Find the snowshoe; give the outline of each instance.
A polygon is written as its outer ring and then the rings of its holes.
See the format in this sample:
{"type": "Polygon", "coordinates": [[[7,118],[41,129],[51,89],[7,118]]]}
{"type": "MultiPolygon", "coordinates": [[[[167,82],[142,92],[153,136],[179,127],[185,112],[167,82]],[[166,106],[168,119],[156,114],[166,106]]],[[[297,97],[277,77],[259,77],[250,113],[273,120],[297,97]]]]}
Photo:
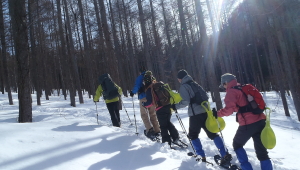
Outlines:
{"type": "Polygon", "coordinates": [[[177,139],[173,141],[172,140],[172,144],[173,144],[181,148],[186,148],[189,146],[187,144],[183,142],[182,142],[179,138],[177,139]]]}
{"type": "Polygon", "coordinates": [[[219,155],[215,155],[214,158],[215,162],[220,166],[225,169],[232,170],[242,170],[241,168],[236,165],[230,163],[230,162],[232,159],[232,158],[231,154],[228,154],[223,157],[223,158],[219,155]]]}
{"type": "Polygon", "coordinates": [[[144,135],[148,138],[153,141],[159,141],[159,139],[155,134],[153,130],[153,128],[152,128],[148,130],[148,133],[147,130],[144,130],[144,135]]]}
{"type": "Polygon", "coordinates": [[[212,163],[208,161],[207,161],[206,157],[202,157],[199,155],[197,155],[192,152],[188,152],[187,155],[195,158],[195,160],[199,162],[203,162],[207,164],[208,165],[212,165],[213,167],[213,163],[212,163]]]}

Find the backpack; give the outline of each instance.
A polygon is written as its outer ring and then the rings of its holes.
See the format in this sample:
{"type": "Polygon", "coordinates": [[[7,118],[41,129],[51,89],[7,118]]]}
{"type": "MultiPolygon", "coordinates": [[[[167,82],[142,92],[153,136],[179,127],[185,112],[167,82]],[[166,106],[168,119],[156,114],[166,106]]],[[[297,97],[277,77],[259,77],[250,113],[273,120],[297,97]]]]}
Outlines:
{"type": "Polygon", "coordinates": [[[249,101],[248,105],[241,107],[239,107],[239,113],[251,112],[254,114],[262,114],[265,109],[266,105],[263,98],[261,94],[258,90],[258,89],[253,86],[250,84],[243,84],[245,85],[231,87],[235,89],[241,90],[247,99],[248,103],[249,101]]]}
{"type": "Polygon", "coordinates": [[[108,100],[118,97],[120,95],[118,91],[118,89],[108,73],[106,73],[100,76],[99,77],[99,82],[103,90],[103,92],[102,92],[104,100],[108,100]]]}
{"type": "Polygon", "coordinates": [[[155,100],[153,97],[153,101],[156,101],[156,105],[159,106],[164,106],[170,104],[170,98],[171,96],[166,87],[164,83],[162,82],[157,82],[152,84],[152,92],[156,95],[152,95],[156,97],[155,100]]]}
{"type": "Polygon", "coordinates": [[[207,94],[203,88],[196,82],[192,80],[190,82],[189,80],[186,84],[190,85],[192,89],[195,94],[195,96],[189,100],[191,104],[194,103],[201,105],[203,101],[208,101],[209,98],[207,94]]]}

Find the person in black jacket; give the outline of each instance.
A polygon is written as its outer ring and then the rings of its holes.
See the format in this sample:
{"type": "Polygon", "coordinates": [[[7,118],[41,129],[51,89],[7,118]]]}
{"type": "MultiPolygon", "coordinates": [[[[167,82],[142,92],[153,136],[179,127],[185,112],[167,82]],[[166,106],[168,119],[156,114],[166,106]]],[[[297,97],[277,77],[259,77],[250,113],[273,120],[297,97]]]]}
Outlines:
{"type": "Polygon", "coordinates": [[[157,82],[156,81],[154,77],[150,75],[144,76],[144,80],[146,95],[146,99],[147,101],[142,105],[147,108],[150,107],[155,106],[156,110],[156,114],[160,125],[162,139],[162,143],[168,142],[171,148],[171,143],[179,144],[179,135],[178,131],[171,121],[170,120],[172,115],[171,112],[171,105],[169,104],[165,105],[161,105],[161,104],[158,100],[158,96],[154,93],[153,89],[153,85],[157,82]]]}

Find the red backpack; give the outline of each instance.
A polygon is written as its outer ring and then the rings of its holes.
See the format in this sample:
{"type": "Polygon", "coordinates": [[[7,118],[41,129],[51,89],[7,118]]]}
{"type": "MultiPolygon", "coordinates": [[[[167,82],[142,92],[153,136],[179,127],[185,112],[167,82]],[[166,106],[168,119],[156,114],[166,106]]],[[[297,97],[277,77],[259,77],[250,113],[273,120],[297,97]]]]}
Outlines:
{"type": "Polygon", "coordinates": [[[261,94],[258,90],[258,89],[253,86],[250,84],[245,84],[240,86],[235,86],[231,88],[237,89],[242,91],[246,97],[249,103],[248,105],[241,107],[239,105],[239,113],[251,112],[254,114],[259,114],[264,112],[266,105],[263,98],[261,94]]]}

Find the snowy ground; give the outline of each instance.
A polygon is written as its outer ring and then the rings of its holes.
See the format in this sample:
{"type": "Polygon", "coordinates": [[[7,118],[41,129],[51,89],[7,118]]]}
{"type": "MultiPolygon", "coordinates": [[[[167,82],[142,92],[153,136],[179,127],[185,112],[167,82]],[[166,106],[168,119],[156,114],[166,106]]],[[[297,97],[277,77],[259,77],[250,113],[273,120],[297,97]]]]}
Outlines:
{"type": "MultiPolygon", "coordinates": [[[[99,116],[99,126],[97,123],[96,114],[97,116],[96,107],[92,100],[86,95],[84,96],[85,102],[84,104],[77,103],[77,107],[73,107],[69,106],[69,101],[65,101],[62,96],[51,96],[49,101],[42,99],[42,106],[36,106],[35,95],[33,95],[33,123],[17,123],[18,111],[18,105],[17,94],[13,94],[14,105],[10,106],[8,103],[7,94],[0,94],[0,142],[1,146],[0,151],[0,170],[40,170],[44,169],[53,170],[134,170],[138,169],[149,170],[173,170],[177,169],[181,170],[208,169],[212,170],[219,169],[216,165],[212,166],[197,162],[192,158],[186,155],[191,149],[177,151],[169,149],[167,145],[149,141],[143,134],[144,127],[140,117],[137,98],[134,96],[135,111],[137,122],[137,129],[139,134],[137,137],[134,122],[134,112],[131,98],[122,97],[127,111],[133,124],[131,126],[124,108],[120,111],[122,124],[122,128],[118,128],[112,127],[109,115],[103,100],[97,104],[97,108],[99,116]]],[[[297,120],[296,114],[291,97],[288,97],[288,101],[292,118],[284,116],[284,112],[280,98],[275,92],[267,92],[264,96],[268,106],[272,109],[271,121],[271,125],[277,137],[277,146],[268,152],[272,160],[274,169],[282,170],[289,169],[300,169],[300,162],[297,155],[300,150],[300,124],[297,120]]],[[[230,152],[233,156],[233,162],[238,163],[235,154],[232,149],[232,140],[238,125],[235,121],[235,115],[224,118],[226,122],[226,126],[223,132],[225,142],[230,152]]],[[[200,138],[209,160],[218,152],[213,144],[202,132],[200,138]]],[[[251,163],[255,170],[260,169],[259,161],[256,158],[252,141],[250,141],[244,146],[247,152],[251,163]]],[[[178,110],[186,129],[188,128],[187,108],[178,110]]],[[[182,129],[175,115],[173,114],[172,121],[180,132],[183,140],[188,142],[187,138],[182,133],[182,129]]],[[[224,92],[220,95],[224,96],[224,92]]]]}

